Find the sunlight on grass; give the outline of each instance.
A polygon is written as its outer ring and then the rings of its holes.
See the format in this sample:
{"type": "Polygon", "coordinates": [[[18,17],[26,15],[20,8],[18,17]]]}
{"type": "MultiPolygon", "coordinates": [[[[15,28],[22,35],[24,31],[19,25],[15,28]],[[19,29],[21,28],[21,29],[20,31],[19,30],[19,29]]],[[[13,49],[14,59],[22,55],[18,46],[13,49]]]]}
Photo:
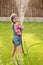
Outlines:
{"type": "Polygon", "coordinates": [[[43,49],[43,45],[42,47],[43,44],[40,44],[43,42],[40,38],[39,40],[39,37],[34,34],[23,34],[23,41],[27,42],[22,44],[24,45],[25,43],[29,51],[31,51],[32,54],[33,52],[36,53],[34,52],[40,53],[38,52],[42,53],[43,49]],[[30,47],[29,48],[29,46],[30,46],[30,47]]]}
{"type": "MultiPolygon", "coordinates": [[[[28,23],[24,23],[24,27],[25,27],[24,31],[23,30],[22,41],[23,41],[23,48],[25,53],[27,54],[27,56],[24,56],[24,63],[25,63],[25,65],[43,65],[43,23],[38,23],[38,22],[28,22],[28,23]],[[29,59],[31,59],[31,64],[30,64],[29,59]],[[28,51],[28,54],[27,51],[28,51]],[[30,55],[28,56],[28,55],[30,55]],[[29,29],[28,29],[29,28],[29,29]],[[25,41],[25,42],[24,41],[25,41]],[[27,47],[27,48],[26,48],[27,47]]],[[[10,63],[11,57],[10,57],[10,54],[11,54],[11,49],[12,49],[12,30],[11,30],[11,25],[10,22],[0,22],[0,27],[1,29],[0,29],[0,65],[14,65],[14,63],[13,63],[12,64],[10,63]]],[[[16,55],[16,52],[15,55],[16,55]]]]}
{"type": "Polygon", "coordinates": [[[39,43],[43,42],[34,34],[29,34],[31,33],[27,34],[23,34],[23,41],[25,41],[30,44],[39,43]]]}
{"type": "Polygon", "coordinates": [[[0,41],[0,48],[3,47],[1,40],[0,41]]]}

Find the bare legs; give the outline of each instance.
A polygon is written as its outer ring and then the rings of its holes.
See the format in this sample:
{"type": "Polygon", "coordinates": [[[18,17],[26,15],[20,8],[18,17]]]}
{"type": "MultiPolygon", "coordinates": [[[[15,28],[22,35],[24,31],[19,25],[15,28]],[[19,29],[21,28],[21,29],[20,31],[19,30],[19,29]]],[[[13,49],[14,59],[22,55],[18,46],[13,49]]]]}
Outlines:
{"type": "Polygon", "coordinates": [[[19,46],[17,46],[18,53],[19,55],[22,54],[22,48],[20,44],[19,46]]]}
{"type": "Polygon", "coordinates": [[[15,60],[14,55],[17,47],[18,53],[17,58],[20,65],[23,65],[23,61],[22,54],[22,49],[21,45],[17,46],[13,45],[12,49],[11,56],[12,59],[10,59],[14,61],[15,60]]]}
{"type": "Polygon", "coordinates": [[[11,54],[12,59],[14,55],[16,50],[16,46],[13,44],[13,45],[12,49],[11,54]]]}
{"type": "Polygon", "coordinates": [[[17,46],[16,46],[13,44],[11,55],[11,57],[13,57],[15,53],[17,47],[18,53],[19,55],[22,54],[22,49],[21,45],[17,46]]]}

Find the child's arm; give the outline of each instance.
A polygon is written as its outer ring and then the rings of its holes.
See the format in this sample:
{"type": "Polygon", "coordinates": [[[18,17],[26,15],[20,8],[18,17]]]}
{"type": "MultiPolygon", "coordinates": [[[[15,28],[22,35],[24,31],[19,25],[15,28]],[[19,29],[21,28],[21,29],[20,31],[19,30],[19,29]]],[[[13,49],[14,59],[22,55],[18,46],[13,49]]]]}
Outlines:
{"type": "Polygon", "coordinates": [[[17,35],[21,35],[21,31],[18,27],[18,25],[15,25],[14,29],[17,34],[17,35]]]}
{"type": "Polygon", "coordinates": [[[23,26],[19,23],[16,23],[14,27],[15,32],[19,35],[21,35],[21,30],[23,30],[23,26]]]}

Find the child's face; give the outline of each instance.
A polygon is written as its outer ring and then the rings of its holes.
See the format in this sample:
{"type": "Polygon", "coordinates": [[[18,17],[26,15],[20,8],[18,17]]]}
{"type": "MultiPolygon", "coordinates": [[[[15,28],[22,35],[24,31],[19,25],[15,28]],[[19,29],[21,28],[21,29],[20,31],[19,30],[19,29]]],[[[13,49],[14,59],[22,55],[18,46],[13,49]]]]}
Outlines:
{"type": "Polygon", "coordinates": [[[13,21],[15,24],[18,20],[16,16],[13,20],[13,21]]]}

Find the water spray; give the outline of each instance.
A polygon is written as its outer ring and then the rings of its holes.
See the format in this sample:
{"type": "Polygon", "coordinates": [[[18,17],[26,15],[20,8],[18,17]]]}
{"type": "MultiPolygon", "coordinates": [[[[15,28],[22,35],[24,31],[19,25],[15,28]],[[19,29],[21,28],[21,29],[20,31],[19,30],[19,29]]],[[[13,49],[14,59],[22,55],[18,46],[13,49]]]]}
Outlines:
{"type": "Polygon", "coordinates": [[[24,18],[25,13],[28,5],[29,4],[29,0],[24,0],[26,1],[22,0],[15,0],[16,2],[16,4],[19,16],[19,21],[20,19],[21,24],[23,24],[24,18]]]}

